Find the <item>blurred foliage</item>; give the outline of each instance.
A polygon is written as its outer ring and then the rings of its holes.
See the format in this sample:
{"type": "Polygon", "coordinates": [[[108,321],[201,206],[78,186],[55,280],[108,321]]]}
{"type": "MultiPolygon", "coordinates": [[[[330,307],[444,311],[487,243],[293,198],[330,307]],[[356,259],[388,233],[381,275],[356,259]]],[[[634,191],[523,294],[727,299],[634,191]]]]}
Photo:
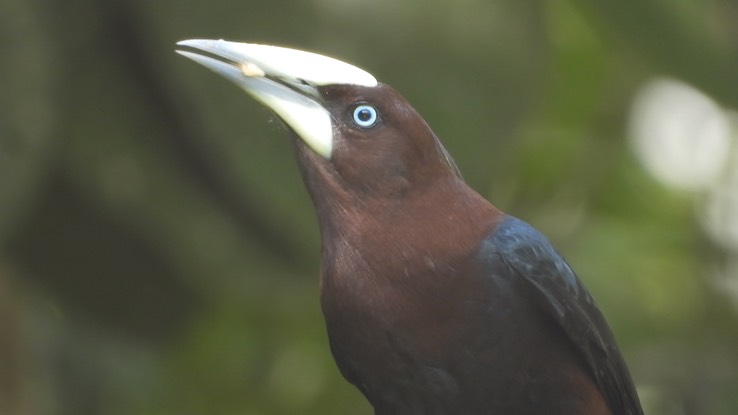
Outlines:
{"type": "Polygon", "coordinates": [[[738,408],[738,319],[730,297],[710,281],[728,254],[706,237],[694,215],[699,195],[675,192],[657,183],[636,163],[624,135],[633,93],[653,76],[668,75],[690,83],[728,107],[738,108],[738,5],[724,0],[687,1],[629,0],[399,2],[384,0],[369,3],[348,0],[175,2],[23,0],[0,3],[0,414],[369,414],[371,410],[357,391],[340,378],[329,352],[318,301],[319,241],[313,211],[297,172],[287,134],[275,118],[231,84],[172,53],[176,41],[189,38],[222,38],[282,45],[321,52],[355,63],[398,89],[418,108],[448,147],[470,184],[500,207],[536,225],[554,240],[596,297],[615,330],[650,414],[735,414],[738,408]]]}

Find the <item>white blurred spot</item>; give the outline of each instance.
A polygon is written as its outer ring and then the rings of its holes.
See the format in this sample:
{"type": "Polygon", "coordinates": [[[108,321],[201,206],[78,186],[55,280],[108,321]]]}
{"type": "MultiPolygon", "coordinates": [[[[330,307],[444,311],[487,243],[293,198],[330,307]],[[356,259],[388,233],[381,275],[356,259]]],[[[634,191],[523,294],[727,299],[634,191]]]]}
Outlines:
{"type": "MultiPolygon", "coordinates": [[[[732,152],[725,152],[732,156],[730,166],[723,179],[710,188],[705,198],[699,217],[705,229],[712,239],[722,246],[738,253],[738,162],[738,147],[732,152]]],[[[738,116],[733,115],[734,125],[738,124],[738,116]]]]}
{"type": "Polygon", "coordinates": [[[730,123],[724,111],[710,98],[688,85],[678,81],[667,79],[657,79],[644,86],[635,98],[630,119],[630,138],[635,152],[647,170],[659,180],[668,185],[685,190],[699,190],[716,182],[724,171],[729,156],[730,138],[730,123]]]}

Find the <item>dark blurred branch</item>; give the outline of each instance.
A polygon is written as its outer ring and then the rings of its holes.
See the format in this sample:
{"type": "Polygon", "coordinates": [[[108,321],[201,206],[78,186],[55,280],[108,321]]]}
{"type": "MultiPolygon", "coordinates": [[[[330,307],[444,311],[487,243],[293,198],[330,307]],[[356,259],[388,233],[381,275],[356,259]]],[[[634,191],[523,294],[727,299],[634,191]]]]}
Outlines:
{"type": "Polygon", "coordinates": [[[169,263],[159,255],[150,242],[118,223],[87,198],[77,184],[64,173],[58,171],[53,174],[43,194],[27,214],[28,218],[9,241],[8,252],[16,265],[34,279],[34,285],[64,301],[65,309],[75,313],[81,320],[112,327],[132,337],[160,342],[168,340],[181,329],[202,304],[200,293],[183,281],[169,263]]]}
{"type": "Polygon", "coordinates": [[[295,267],[300,261],[301,248],[297,239],[289,235],[289,230],[274,226],[275,220],[271,220],[267,205],[257,198],[249,198],[247,189],[240,189],[235,193],[229,184],[230,180],[211,154],[203,139],[206,134],[198,128],[196,112],[193,105],[182,104],[181,94],[168,89],[161,78],[164,74],[155,65],[156,59],[149,57],[146,30],[147,18],[137,14],[135,2],[119,1],[98,3],[105,9],[101,16],[106,20],[102,25],[107,31],[103,36],[120,57],[120,64],[127,67],[126,71],[132,79],[131,85],[137,85],[144,90],[150,105],[149,111],[159,119],[164,130],[162,136],[169,148],[168,153],[181,163],[183,170],[195,180],[229,216],[234,218],[245,233],[252,235],[259,240],[266,252],[271,252],[282,264],[295,267]],[[183,113],[182,107],[186,108],[187,114],[183,113]]]}

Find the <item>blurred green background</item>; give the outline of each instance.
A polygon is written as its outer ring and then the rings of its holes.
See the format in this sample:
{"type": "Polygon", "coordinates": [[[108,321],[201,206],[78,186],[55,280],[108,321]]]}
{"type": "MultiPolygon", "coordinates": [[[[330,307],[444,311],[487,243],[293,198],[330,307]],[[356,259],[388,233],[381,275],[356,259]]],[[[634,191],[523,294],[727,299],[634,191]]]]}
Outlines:
{"type": "Polygon", "coordinates": [[[553,240],[594,294],[618,338],[649,414],[738,414],[738,232],[738,4],[728,0],[559,0],[359,1],[353,0],[267,1],[4,0],[0,2],[0,414],[178,414],[371,414],[370,408],[354,388],[341,379],[329,353],[318,301],[319,238],[312,208],[297,171],[288,135],[276,118],[227,81],[173,52],[175,41],[191,38],[219,38],[281,45],[320,52],[354,63],[402,92],[425,117],[453,155],[469,183],[499,207],[535,225],[553,240]]]}

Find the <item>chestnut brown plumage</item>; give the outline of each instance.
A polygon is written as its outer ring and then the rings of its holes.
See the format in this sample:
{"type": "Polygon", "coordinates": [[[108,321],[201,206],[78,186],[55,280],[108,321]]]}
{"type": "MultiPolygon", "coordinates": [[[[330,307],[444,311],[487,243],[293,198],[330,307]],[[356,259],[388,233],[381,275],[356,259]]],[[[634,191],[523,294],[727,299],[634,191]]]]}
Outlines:
{"type": "Polygon", "coordinates": [[[222,60],[189,51],[180,52],[233,80],[260,101],[274,110],[295,134],[296,153],[301,172],[316,209],[322,240],[321,302],[333,355],[343,375],[361,390],[379,415],[535,414],[642,415],[642,411],[634,386],[611,331],[587,290],[546,238],[527,224],[501,212],[465,184],[452,159],[420,115],[393,88],[376,82],[371,75],[353,66],[321,56],[288,49],[220,41],[181,41],[180,46],[206,52],[222,60]]]}

